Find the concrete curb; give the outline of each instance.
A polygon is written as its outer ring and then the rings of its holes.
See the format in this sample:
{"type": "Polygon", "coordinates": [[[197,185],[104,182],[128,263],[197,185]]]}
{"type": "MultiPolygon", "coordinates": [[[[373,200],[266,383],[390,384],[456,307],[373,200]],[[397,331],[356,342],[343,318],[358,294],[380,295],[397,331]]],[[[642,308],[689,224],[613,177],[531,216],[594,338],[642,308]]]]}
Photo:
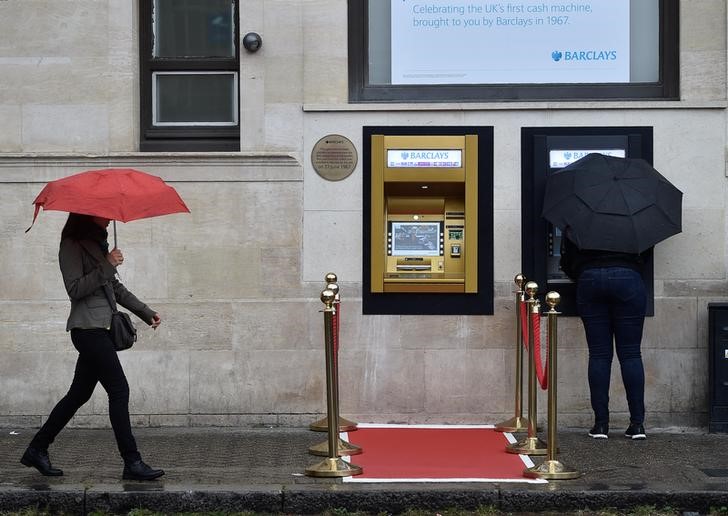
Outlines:
{"type": "Polygon", "coordinates": [[[0,507],[7,511],[35,508],[75,514],[87,514],[94,511],[126,513],[133,509],[147,509],[161,512],[248,511],[271,513],[317,514],[329,509],[343,509],[354,511],[399,513],[409,509],[441,510],[446,509],[472,510],[489,506],[505,512],[522,512],[600,510],[609,509],[628,510],[643,506],[668,507],[676,510],[706,513],[712,508],[728,507],[728,485],[725,491],[642,491],[638,492],[620,491],[555,492],[503,490],[499,488],[484,489],[480,486],[444,485],[435,489],[418,487],[351,489],[339,483],[327,486],[308,486],[304,488],[252,486],[248,488],[212,486],[203,488],[167,487],[163,489],[129,485],[85,487],[43,490],[0,488],[0,507]]]}

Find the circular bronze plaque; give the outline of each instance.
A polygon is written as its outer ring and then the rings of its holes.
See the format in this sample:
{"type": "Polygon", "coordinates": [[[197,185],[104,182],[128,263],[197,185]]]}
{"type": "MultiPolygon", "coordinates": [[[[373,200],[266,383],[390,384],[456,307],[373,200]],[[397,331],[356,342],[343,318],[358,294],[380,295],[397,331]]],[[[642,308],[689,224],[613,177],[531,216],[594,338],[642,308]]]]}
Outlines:
{"type": "Polygon", "coordinates": [[[338,181],[347,177],[354,171],[358,159],[356,150],[352,142],[347,138],[341,135],[331,134],[320,139],[315,145],[312,151],[311,156],[312,165],[317,173],[323,178],[330,181],[338,181]]]}

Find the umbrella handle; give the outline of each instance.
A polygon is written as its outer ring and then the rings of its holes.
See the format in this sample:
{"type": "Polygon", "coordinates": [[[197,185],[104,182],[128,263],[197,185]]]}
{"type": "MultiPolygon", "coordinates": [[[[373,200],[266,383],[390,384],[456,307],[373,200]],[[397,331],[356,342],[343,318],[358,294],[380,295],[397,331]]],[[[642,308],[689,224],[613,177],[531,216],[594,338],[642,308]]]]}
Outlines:
{"type": "MultiPolygon", "coordinates": [[[[116,220],[113,220],[113,232],[114,248],[117,248],[117,244],[116,225],[116,220]]],[[[117,269],[116,273],[116,277],[117,275],[120,280],[122,278],[117,269]]]]}

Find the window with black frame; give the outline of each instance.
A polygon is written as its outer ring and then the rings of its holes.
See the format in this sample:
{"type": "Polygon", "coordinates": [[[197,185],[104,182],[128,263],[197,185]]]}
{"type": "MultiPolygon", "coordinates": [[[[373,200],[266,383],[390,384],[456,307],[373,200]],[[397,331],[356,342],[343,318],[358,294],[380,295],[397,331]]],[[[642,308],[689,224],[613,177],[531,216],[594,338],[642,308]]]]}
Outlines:
{"type": "Polygon", "coordinates": [[[519,0],[515,2],[495,2],[474,0],[348,0],[349,50],[349,98],[351,102],[478,102],[560,100],[679,100],[678,26],[679,0],[519,0]]]}
{"type": "Polygon", "coordinates": [[[238,0],[140,0],[140,48],[141,132],[140,151],[239,151],[239,93],[238,0]]]}

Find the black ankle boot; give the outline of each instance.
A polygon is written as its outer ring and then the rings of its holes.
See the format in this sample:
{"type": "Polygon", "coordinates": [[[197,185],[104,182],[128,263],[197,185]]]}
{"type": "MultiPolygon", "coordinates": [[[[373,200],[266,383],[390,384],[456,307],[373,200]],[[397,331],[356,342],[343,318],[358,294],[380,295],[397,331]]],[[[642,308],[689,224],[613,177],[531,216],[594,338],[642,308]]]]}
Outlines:
{"type": "Polygon", "coordinates": [[[47,450],[42,450],[32,447],[28,447],[20,460],[22,464],[28,467],[35,467],[43,476],[62,476],[63,472],[61,469],[55,468],[51,465],[47,450]]]}
{"type": "Polygon", "coordinates": [[[164,475],[164,471],[160,469],[153,469],[141,460],[132,462],[126,463],[125,464],[122,478],[126,480],[139,480],[143,481],[148,480],[153,480],[164,475]]]}

